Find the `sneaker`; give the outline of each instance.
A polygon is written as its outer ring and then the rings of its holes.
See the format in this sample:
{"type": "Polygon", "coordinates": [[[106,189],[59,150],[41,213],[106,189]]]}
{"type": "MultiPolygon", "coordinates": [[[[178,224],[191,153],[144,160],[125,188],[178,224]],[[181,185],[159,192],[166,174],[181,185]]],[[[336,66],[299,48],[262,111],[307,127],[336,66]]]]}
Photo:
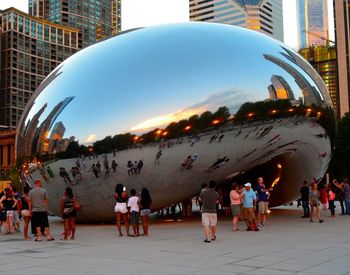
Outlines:
{"type": "Polygon", "coordinates": [[[255,228],[254,231],[257,231],[255,232],[259,231],[259,228],[255,228]]]}
{"type": "Polygon", "coordinates": [[[206,239],[203,241],[206,243],[211,243],[211,241],[206,239]]]}
{"type": "Polygon", "coordinates": [[[252,231],[252,229],[251,228],[247,228],[246,231],[252,231]]]}
{"type": "Polygon", "coordinates": [[[261,223],[257,226],[261,227],[264,227],[264,223],[261,223]]]}
{"type": "Polygon", "coordinates": [[[325,221],[321,219],[320,221],[319,219],[319,223],[323,223],[325,221]]]}

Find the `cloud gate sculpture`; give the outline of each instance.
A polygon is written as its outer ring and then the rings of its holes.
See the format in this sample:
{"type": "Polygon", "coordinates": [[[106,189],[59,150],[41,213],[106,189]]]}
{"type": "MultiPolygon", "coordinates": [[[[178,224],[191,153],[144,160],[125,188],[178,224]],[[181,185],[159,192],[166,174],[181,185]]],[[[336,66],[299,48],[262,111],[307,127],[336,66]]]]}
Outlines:
{"type": "Polygon", "coordinates": [[[82,205],[78,220],[91,222],[114,220],[114,186],[120,182],[129,190],[134,187],[138,192],[144,187],[149,188],[153,201],[152,210],[157,210],[177,202],[185,201],[200,192],[200,185],[212,179],[223,185],[233,182],[255,181],[258,176],[265,177],[266,184],[273,187],[270,203],[274,206],[291,201],[299,196],[299,189],[303,180],[323,177],[329,163],[335,128],[334,116],[330,97],[324,83],[314,69],[296,53],[282,43],[256,32],[233,26],[209,23],[186,23],[150,27],[127,32],[100,42],[79,52],[63,62],[43,81],[25,110],[19,125],[16,142],[17,159],[21,166],[22,183],[32,185],[34,179],[40,178],[50,195],[49,210],[59,216],[59,201],[66,186],[71,186],[82,205]]]}

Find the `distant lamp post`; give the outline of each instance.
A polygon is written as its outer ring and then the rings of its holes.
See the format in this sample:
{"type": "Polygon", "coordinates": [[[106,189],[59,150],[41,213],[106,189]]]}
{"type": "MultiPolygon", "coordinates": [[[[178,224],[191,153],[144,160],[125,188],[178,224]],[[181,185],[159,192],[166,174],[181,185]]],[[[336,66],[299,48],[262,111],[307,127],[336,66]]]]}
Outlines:
{"type": "Polygon", "coordinates": [[[218,125],[220,122],[220,120],[218,119],[216,119],[212,121],[213,126],[214,125],[218,125]]]}
{"type": "Polygon", "coordinates": [[[162,133],[163,136],[167,136],[168,135],[168,131],[166,131],[162,133]]]}
{"type": "Polygon", "coordinates": [[[193,126],[189,125],[185,127],[184,130],[187,131],[191,129],[192,127],[193,126]]]}
{"type": "Polygon", "coordinates": [[[159,135],[162,133],[162,129],[161,131],[160,129],[156,131],[156,134],[159,135]]]}
{"type": "Polygon", "coordinates": [[[254,115],[254,113],[252,112],[250,114],[249,112],[247,116],[249,117],[247,118],[252,118],[254,115]]]}
{"type": "Polygon", "coordinates": [[[317,119],[318,119],[322,116],[322,112],[318,111],[317,114],[317,119]]]}

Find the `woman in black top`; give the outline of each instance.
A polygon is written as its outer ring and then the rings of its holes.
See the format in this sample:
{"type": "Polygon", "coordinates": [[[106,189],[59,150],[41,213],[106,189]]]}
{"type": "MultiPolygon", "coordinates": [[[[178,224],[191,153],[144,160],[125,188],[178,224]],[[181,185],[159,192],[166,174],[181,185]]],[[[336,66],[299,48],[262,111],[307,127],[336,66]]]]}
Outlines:
{"type": "Polygon", "coordinates": [[[5,191],[5,195],[1,198],[0,203],[1,207],[5,209],[6,211],[6,221],[4,230],[8,232],[10,234],[12,234],[13,230],[13,212],[17,204],[17,200],[15,199],[14,198],[12,191],[10,188],[6,188],[5,191]]]}
{"type": "Polygon", "coordinates": [[[69,234],[71,234],[71,237],[72,241],[75,237],[76,225],[76,216],[77,214],[75,209],[74,208],[75,199],[72,190],[72,188],[68,187],[66,187],[64,194],[61,200],[61,211],[62,217],[64,220],[64,239],[62,240],[67,240],[69,234]]]}
{"type": "Polygon", "coordinates": [[[121,228],[121,219],[123,218],[124,223],[125,225],[127,236],[130,236],[129,229],[129,223],[128,214],[127,203],[128,195],[125,189],[124,188],[123,184],[119,183],[120,184],[117,184],[115,188],[115,192],[114,196],[116,201],[115,209],[114,210],[116,214],[116,221],[119,234],[120,237],[123,236],[121,228]]]}
{"type": "Polygon", "coordinates": [[[29,191],[30,191],[28,186],[25,186],[23,190],[23,194],[21,198],[21,202],[22,206],[21,210],[21,214],[23,218],[25,223],[24,226],[24,230],[23,235],[24,233],[24,239],[27,240],[31,239],[32,238],[28,237],[28,230],[30,219],[31,219],[30,214],[28,200],[29,202],[29,195],[28,197],[29,191]]]}
{"type": "Polygon", "coordinates": [[[150,194],[147,188],[143,188],[141,192],[140,209],[142,211],[140,211],[143,227],[143,236],[148,236],[148,232],[149,226],[148,222],[149,218],[148,216],[151,214],[151,210],[150,209],[152,201],[150,194]]]}

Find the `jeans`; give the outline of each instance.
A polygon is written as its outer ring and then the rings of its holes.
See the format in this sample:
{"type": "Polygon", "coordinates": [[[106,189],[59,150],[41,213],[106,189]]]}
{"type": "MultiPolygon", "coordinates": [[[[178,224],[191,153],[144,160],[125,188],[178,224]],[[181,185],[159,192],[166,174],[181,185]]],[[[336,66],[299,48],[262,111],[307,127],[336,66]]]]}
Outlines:
{"type": "Polygon", "coordinates": [[[308,217],[310,216],[310,212],[309,201],[305,200],[303,200],[302,203],[302,205],[304,213],[304,217],[308,217]]]}
{"type": "Polygon", "coordinates": [[[329,210],[330,210],[332,216],[336,215],[335,214],[335,209],[334,200],[329,200],[328,202],[329,206],[329,210]]]}
{"type": "Polygon", "coordinates": [[[346,213],[344,214],[349,215],[350,215],[350,198],[346,198],[345,201],[345,203],[346,213]]]}
{"type": "Polygon", "coordinates": [[[341,214],[344,215],[345,213],[344,200],[343,199],[339,199],[340,204],[341,208],[341,214]]]}

